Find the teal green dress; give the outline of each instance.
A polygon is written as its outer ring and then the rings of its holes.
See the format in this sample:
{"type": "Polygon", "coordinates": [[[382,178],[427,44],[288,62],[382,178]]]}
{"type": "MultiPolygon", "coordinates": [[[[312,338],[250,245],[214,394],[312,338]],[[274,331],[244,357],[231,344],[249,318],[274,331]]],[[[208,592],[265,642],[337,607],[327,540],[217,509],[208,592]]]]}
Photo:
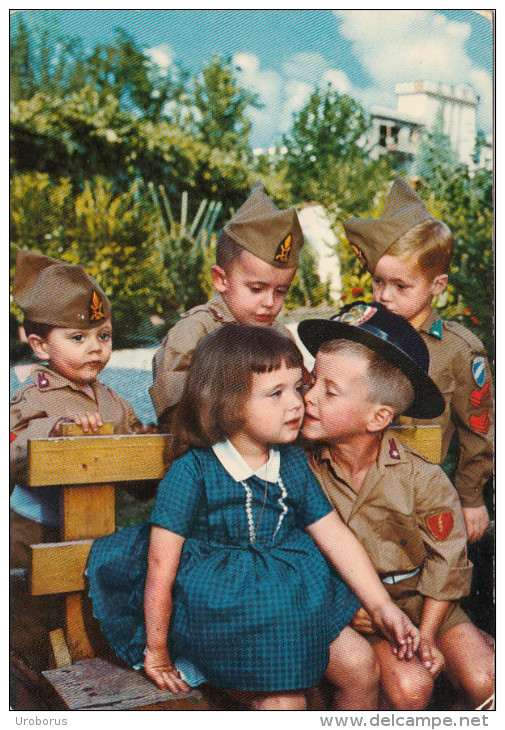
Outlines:
{"type": "MultiPolygon", "coordinates": [[[[174,589],[168,648],[172,659],[188,660],[213,684],[219,687],[255,691],[274,691],[302,689],[317,684],[327,666],[330,644],[350,621],[360,604],[304,529],[333,510],[313,475],[302,450],[290,445],[278,447],[281,467],[273,482],[254,475],[237,480],[226,470],[212,449],[195,449],[173,463],[160,485],[150,522],[185,537],[174,589]]],[[[87,570],[95,614],[117,655],[131,665],[141,664],[146,641],[142,602],[146,573],[149,524],[130,527],[93,543],[87,570]]]]}

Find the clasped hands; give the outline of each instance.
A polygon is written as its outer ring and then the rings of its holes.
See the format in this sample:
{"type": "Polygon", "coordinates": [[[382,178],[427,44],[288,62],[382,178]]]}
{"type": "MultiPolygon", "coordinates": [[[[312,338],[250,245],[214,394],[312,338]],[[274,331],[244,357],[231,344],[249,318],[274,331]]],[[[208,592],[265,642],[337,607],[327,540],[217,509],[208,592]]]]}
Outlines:
{"type": "MultiPolygon", "coordinates": [[[[433,638],[429,636],[420,633],[419,645],[414,654],[410,655],[406,652],[402,657],[397,654],[399,659],[410,660],[413,656],[417,656],[420,661],[434,679],[443,670],[445,663],[444,657],[436,646],[433,638]]],[[[370,616],[364,608],[360,607],[354,616],[351,622],[351,626],[358,632],[365,635],[369,635],[377,632],[377,627],[370,616]]]]}

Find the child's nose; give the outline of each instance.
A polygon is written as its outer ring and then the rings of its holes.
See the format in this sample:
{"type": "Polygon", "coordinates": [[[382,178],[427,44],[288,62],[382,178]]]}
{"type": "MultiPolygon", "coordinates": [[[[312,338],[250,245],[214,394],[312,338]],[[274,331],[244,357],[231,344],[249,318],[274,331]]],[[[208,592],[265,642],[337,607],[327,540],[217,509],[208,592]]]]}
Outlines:
{"type": "Polygon", "coordinates": [[[273,306],[274,302],[274,292],[270,290],[266,290],[264,291],[263,302],[264,306],[271,307],[273,306]]]}
{"type": "Polygon", "coordinates": [[[391,297],[391,293],[392,289],[389,285],[383,285],[378,287],[376,293],[376,297],[379,302],[390,301],[391,297]]]}

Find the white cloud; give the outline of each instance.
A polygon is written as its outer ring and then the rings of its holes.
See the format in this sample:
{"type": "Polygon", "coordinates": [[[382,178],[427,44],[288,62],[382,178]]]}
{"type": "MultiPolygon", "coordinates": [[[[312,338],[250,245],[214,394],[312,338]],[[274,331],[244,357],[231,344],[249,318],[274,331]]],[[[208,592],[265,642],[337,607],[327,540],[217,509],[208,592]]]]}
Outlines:
{"type": "Polygon", "coordinates": [[[347,93],[351,86],[348,78],[343,70],[332,67],[321,53],[300,53],[287,57],[279,69],[275,70],[261,66],[259,59],[251,53],[240,53],[233,56],[233,61],[239,69],[240,81],[244,86],[256,92],[263,106],[260,110],[251,109],[248,114],[253,123],[252,144],[267,145],[273,141],[279,141],[279,137],[291,128],[293,115],[302,109],[317,86],[323,88],[330,84],[341,93],[347,93]]]}
{"type": "Polygon", "coordinates": [[[485,129],[489,129],[492,116],[492,82],[486,70],[476,68],[465,49],[465,42],[471,34],[471,26],[466,22],[450,21],[439,12],[428,10],[333,10],[334,16],[339,22],[338,32],[352,44],[353,54],[372,81],[367,88],[356,89],[354,94],[364,105],[377,104],[394,108],[396,104],[394,89],[397,83],[418,80],[428,80],[450,84],[469,83],[481,98],[477,113],[479,122],[485,129]]]}

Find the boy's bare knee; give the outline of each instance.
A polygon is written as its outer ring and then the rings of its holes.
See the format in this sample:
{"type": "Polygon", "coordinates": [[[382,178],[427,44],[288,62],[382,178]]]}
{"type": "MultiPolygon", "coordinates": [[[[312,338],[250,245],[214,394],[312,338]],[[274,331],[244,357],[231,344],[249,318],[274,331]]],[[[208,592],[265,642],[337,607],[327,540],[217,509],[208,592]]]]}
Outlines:
{"type": "Polygon", "coordinates": [[[251,706],[253,710],[284,711],[288,710],[299,711],[303,711],[307,709],[307,703],[305,695],[301,693],[280,693],[256,698],[252,701],[251,706]]]}
{"type": "Polygon", "coordinates": [[[476,667],[474,672],[472,672],[472,698],[476,704],[479,704],[492,695],[495,689],[495,676],[494,667],[491,665],[486,667],[476,667]]]}
{"type": "Polygon", "coordinates": [[[346,684],[361,685],[374,685],[379,683],[380,679],[380,665],[372,649],[370,653],[360,652],[354,653],[346,657],[343,674],[344,674],[346,684]]]}
{"type": "Polygon", "coordinates": [[[415,711],[424,709],[427,705],[433,692],[433,681],[428,673],[414,672],[400,672],[396,675],[394,686],[389,687],[388,694],[396,709],[402,711],[415,711]]]}

